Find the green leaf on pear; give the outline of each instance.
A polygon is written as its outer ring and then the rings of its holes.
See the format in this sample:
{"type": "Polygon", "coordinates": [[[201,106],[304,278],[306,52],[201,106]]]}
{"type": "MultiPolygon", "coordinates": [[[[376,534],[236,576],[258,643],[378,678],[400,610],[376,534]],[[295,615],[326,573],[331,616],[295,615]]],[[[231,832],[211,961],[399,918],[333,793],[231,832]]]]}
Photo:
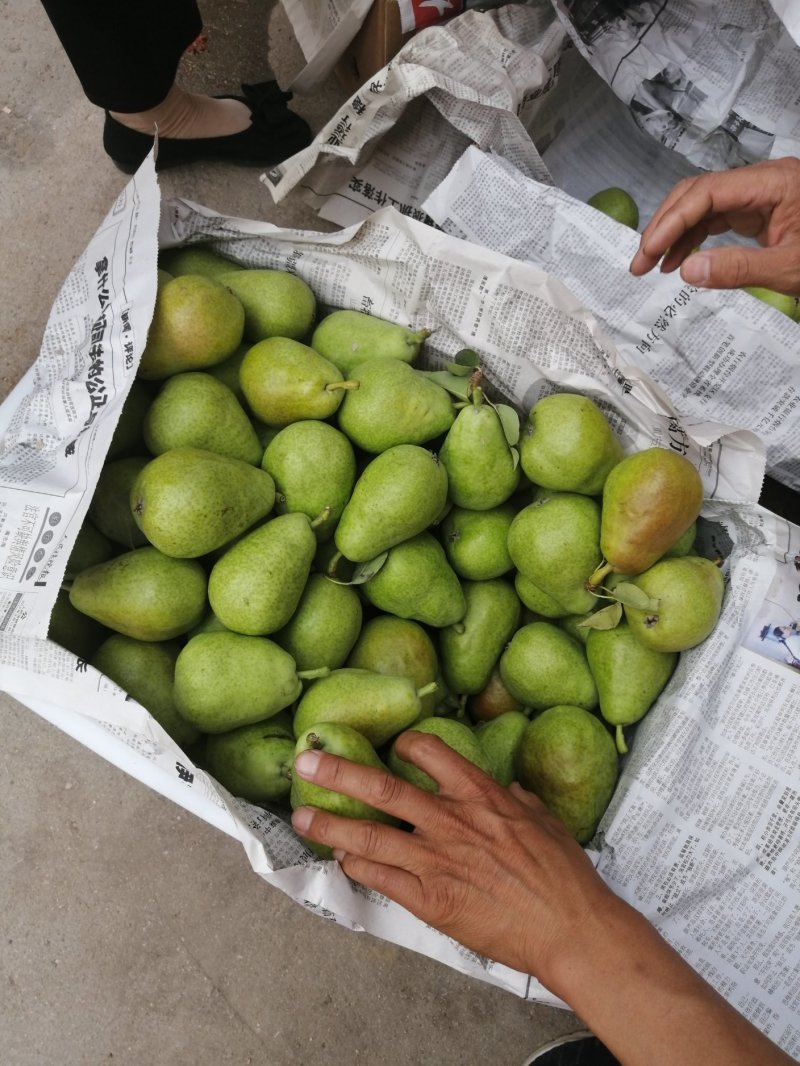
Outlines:
{"type": "Polygon", "coordinates": [[[473,370],[481,365],[481,361],[479,355],[472,349],[466,348],[459,351],[455,357],[455,364],[461,367],[465,367],[473,370]]]}
{"type": "Polygon", "coordinates": [[[601,630],[607,630],[614,629],[621,621],[623,612],[621,603],[615,602],[606,607],[601,609],[594,613],[588,618],[578,624],[578,628],[583,628],[601,630]]]}
{"type": "Polygon", "coordinates": [[[645,592],[637,586],[628,582],[621,582],[613,588],[613,597],[620,603],[635,609],[651,612],[657,612],[660,600],[652,598],[645,592]]]}
{"type": "MultiPolygon", "coordinates": [[[[460,400],[467,400],[469,395],[469,376],[459,377],[447,370],[441,370],[439,371],[418,371],[438,384],[460,400]]],[[[468,368],[467,375],[471,373],[468,368]]]]}
{"type": "Polygon", "coordinates": [[[517,411],[509,405],[503,404],[497,404],[493,406],[497,413],[501,423],[505,437],[509,446],[514,447],[518,443],[520,435],[520,420],[517,411]]]}

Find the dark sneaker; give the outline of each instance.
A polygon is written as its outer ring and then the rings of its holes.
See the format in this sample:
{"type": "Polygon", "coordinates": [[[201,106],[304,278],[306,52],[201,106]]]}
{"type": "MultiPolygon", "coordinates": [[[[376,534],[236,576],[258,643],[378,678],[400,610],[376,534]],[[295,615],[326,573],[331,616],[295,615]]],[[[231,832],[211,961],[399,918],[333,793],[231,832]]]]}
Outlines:
{"type": "Polygon", "coordinates": [[[525,1062],[522,1066],[620,1066],[618,1061],[599,1040],[586,1029],[557,1039],[538,1049],[525,1062]]]}

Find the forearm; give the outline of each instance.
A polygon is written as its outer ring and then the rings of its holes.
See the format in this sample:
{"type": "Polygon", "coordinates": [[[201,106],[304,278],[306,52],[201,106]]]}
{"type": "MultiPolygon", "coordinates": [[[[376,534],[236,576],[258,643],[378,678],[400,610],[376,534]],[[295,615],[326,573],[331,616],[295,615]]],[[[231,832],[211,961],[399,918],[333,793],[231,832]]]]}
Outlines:
{"type": "Polygon", "coordinates": [[[580,941],[552,964],[551,990],[565,1000],[624,1066],[791,1066],[792,1060],[744,1019],[669,946],[643,916],[612,895],[593,916],[593,929],[580,931],[580,941]]]}

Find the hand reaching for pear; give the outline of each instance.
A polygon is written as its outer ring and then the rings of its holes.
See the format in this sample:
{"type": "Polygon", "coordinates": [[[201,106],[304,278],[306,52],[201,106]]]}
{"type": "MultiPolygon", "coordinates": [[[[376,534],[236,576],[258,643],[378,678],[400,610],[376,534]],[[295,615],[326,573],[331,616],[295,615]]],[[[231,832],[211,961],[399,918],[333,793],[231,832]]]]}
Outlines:
{"type": "Polygon", "coordinates": [[[667,273],[679,268],[684,281],[706,288],[766,287],[781,293],[800,295],[800,159],[784,158],[761,162],[725,172],[712,172],[684,179],[671,190],[643,231],[639,248],[631,263],[631,272],[638,276],[647,273],[661,260],[661,271],[667,273]],[[728,231],[757,240],[762,247],[727,246],[696,251],[706,237],[728,231]]]}

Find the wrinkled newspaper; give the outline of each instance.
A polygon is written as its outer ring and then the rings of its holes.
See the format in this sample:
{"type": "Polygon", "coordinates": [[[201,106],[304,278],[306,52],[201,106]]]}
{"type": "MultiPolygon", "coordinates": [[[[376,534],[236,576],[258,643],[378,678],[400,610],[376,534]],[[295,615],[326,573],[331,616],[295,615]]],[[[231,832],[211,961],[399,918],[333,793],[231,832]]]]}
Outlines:
{"type": "MultiPolygon", "coordinates": [[[[684,451],[697,466],[707,491],[702,534],[708,549],[727,561],[728,587],[721,621],[710,640],[685,655],[667,689],[634,736],[613,803],[590,854],[609,884],[638,908],[731,1002],[791,1053],[800,1055],[797,1015],[800,968],[795,950],[800,912],[800,792],[797,773],[800,757],[797,597],[800,531],[755,504],[761,483],[764,456],[753,434],[683,416],[643,374],[629,382],[620,379],[613,342],[568,289],[536,267],[453,238],[386,208],[348,231],[321,235],[223,216],[183,200],[162,204],[160,246],[203,240],[239,264],[293,270],[313,287],[323,308],[346,306],[429,330],[427,365],[437,366],[467,344],[482,353],[490,386],[523,410],[552,388],[578,389],[598,399],[628,449],[657,443],[684,451]]],[[[431,956],[465,973],[529,998],[560,1005],[535,979],[473,954],[385,899],[346,880],[336,864],[316,860],[292,833],[285,810],[273,812],[236,800],[189,760],[142,708],[85,662],[43,639],[72,544],[91,497],[122,402],[136,371],[154,299],[158,194],[151,157],[129,183],[72,271],[53,307],[39,359],[0,409],[0,666],[5,690],[112,763],[241,841],[254,871],[301,904],[328,918],[431,956]]]]}

